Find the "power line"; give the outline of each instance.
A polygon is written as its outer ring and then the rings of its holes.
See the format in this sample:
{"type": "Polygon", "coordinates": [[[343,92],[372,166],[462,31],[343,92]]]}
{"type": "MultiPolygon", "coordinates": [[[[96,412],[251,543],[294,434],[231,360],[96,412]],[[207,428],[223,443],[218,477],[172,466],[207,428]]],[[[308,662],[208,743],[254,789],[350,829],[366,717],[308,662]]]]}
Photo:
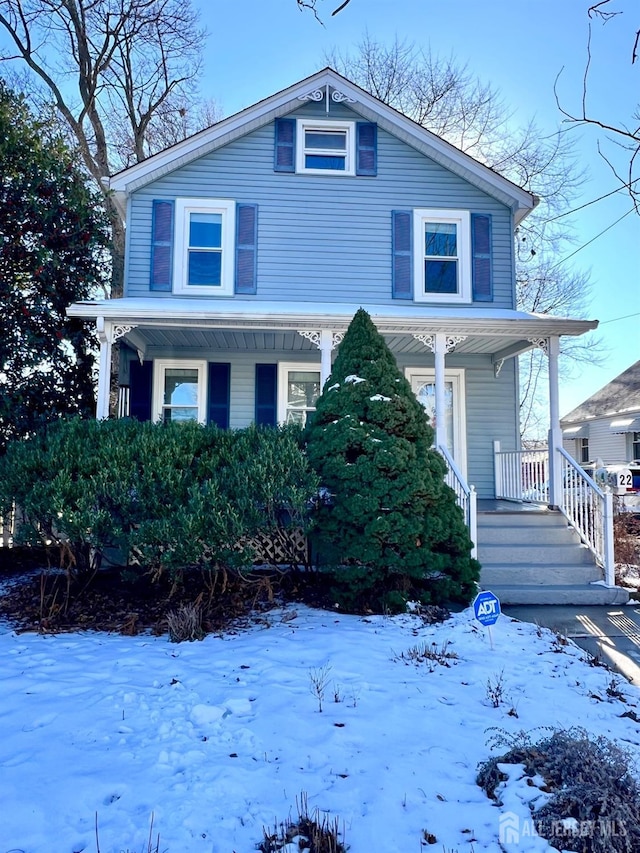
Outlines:
{"type": "Polygon", "coordinates": [[[636,211],[634,206],[632,208],[592,238],[583,244],[570,254],[553,265],[548,269],[552,270],[559,266],[574,256],[580,251],[585,248],[616,225],[630,214],[636,211]]]}
{"type": "Polygon", "coordinates": [[[568,211],[567,211],[545,220],[543,224],[546,224],[577,212],[589,206],[607,198],[624,190],[629,189],[640,180],[640,178],[637,178],[629,183],[622,183],[615,189],[605,194],[568,211]]]}
{"type": "Polygon", "coordinates": [[[640,312],[636,312],[628,315],[626,315],[609,320],[605,321],[600,321],[598,325],[602,325],[615,322],[622,320],[640,316],[640,312]]]}

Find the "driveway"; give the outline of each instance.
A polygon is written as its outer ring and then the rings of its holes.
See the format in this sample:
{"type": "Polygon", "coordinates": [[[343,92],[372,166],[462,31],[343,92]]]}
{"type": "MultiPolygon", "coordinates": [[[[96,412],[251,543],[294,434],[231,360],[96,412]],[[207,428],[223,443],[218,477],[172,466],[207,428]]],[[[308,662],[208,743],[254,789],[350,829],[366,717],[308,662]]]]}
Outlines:
{"type": "Polygon", "coordinates": [[[589,606],[579,607],[559,605],[521,606],[504,606],[501,612],[511,617],[543,626],[570,638],[578,645],[594,656],[598,657],[611,668],[617,670],[636,686],[640,686],[640,603],[635,605],[615,606],[589,606]]]}

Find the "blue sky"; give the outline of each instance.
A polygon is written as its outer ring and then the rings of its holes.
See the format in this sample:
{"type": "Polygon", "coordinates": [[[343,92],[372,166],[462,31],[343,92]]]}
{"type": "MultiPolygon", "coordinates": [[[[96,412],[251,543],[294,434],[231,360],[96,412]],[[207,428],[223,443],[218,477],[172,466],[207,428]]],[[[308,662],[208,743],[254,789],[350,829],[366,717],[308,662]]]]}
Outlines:
{"type": "MultiPolygon", "coordinates": [[[[193,0],[209,32],[202,85],[203,94],[216,100],[227,116],[291,84],[326,65],[325,54],[334,48],[344,52],[356,46],[366,31],[377,40],[391,42],[397,36],[468,65],[469,70],[501,91],[516,120],[523,123],[534,117],[543,131],[552,133],[562,121],[554,96],[554,81],[562,69],[558,90],[565,107],[580,110],[587,37],[587,9],[593,0],[446,0],[354,0],[334,18],[330,14],[339,0],[322,0],[319,4],[325,26],[318,24],[311,13],[300,13],[294,0],[193,0]]],[[[604,365],[583,365],[561,382],[561,414],[565,414],[640,358],[640,217],[633,213],[612,225],[632,208],[630,198],[621,192],[567,217],[575,231],[576,242],[570,251],[579,250],[566,265],[591,271],[593,291],[587,317],[601,321],[600,333],[608,352],[604,365]]],[[[607,8],[624,12],[603,26],[595,22],[592,46],[593,58],[589,103],[596,117],[615,125],[630,120],[640,97],[640,62],[631,67],[632,34],[640,27],[640,11],[635,0],[611,0],[607,8]]],[[[597,139],[603,140],[608,154],[624,164],[623,152],[592,129],[572,129],[581,163],[590,175],[572,206],[576,208],[614,189],[617,181],[597,151],[597,139]]]]}

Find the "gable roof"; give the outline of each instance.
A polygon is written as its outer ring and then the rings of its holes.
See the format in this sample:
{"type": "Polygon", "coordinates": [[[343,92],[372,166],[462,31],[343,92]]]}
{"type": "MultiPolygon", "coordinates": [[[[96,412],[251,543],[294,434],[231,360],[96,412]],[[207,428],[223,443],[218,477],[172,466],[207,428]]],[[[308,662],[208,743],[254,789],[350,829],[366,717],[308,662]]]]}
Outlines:
{"type": "Polygon", "coordinates": [[[122,205],[127,195],[166,174],[201,157],[258,128],[291,112],[302,103],[304,97],[331,90],[340,96],[335,101],[347,101],[352,109],[366,120],[375,122],[382,128],[506,205],[513,211],[516,224],[530,212],[537,203],[537,197],[502,176],[373,96],[330,68],[326,68],[289,87],[116,174],[109,179],[109,185],[122,205]]]}
{"type": "Polygon", "coordinates": [[[624,371],[609,383],[603,387],[560,420],[563,424],[628,412],[640,409],[640,360],[624,371]]]}

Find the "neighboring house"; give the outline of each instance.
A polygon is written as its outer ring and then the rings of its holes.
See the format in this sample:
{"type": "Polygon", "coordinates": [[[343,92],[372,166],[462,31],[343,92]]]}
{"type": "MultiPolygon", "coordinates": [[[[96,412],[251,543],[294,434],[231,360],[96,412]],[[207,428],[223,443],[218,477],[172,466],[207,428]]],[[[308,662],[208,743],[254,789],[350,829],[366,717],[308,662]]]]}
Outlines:
{"type": "Polygon", "coordinates": [[[595,463],[599,458],[607,466],[636,462],[640,465],[640,362],[639,360],[561,419],[563,431],[563,445],[572,456],[581,463],[595,463]]]}
{"type": "Polygon", "coordinates": [[[580,335],[598,325],[594,322],[528,314],[515,309],[514,228],[536,205],[535,197],[384,104],[332,70],[325,69],[118,174],[109,181],[127,224],[124,298],[74,304],[68,313],[96,321],[101,344],[97,417],[108,417],[112,343],[120,342],[120,415],[157,420],[192,418],[229,427],[305,420],[330,372],[332,355],[357,308],[367,309],[431,417],[436,410],[436,444],[449,449],[461,473],[483,499],[495,497],[494,440],[505,450],[519,450],[518,353],[541,346],[550,358],[550,446],[561,446],[556,369],[560,335],[580,335]]]}

